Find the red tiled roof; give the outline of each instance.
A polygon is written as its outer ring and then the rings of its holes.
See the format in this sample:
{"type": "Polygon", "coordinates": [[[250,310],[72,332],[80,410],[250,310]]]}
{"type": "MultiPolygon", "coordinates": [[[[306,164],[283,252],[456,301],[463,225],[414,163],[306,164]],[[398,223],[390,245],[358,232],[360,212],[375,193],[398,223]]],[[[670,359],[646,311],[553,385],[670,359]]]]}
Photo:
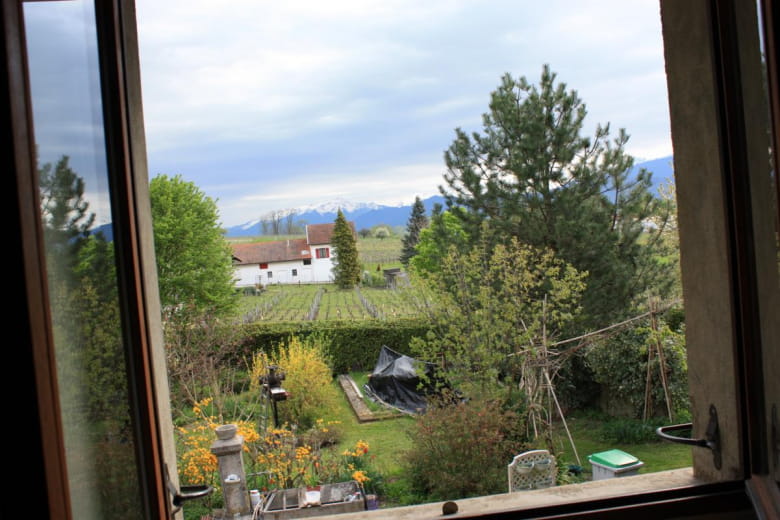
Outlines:
{"type": "Polygon", "coordinates": [[[254,264],[305,259],[310,259],[311,255],[309,249],[306,239],[291,239],[278,241],[251,243],[242,243],[232,244],[233,255],[236,259],[238,264],[254,264]]]}
{"type": "MultiPolygon", "coordinates": [[[[237,264],[242,265],[308,259],[312,258],[308,245],[316,245],[329,244],[335,224],[330,222],[325,224],[315,224],[306,226],[308,238],[252,243],[243,243],[231,244],[233,251],[233,256],[237,264]]],[[[355,226],[353,222],[348,222],[354,236],[356,236],[355,226]]]]}
{"type": "MultiPolygon", "coordinates": [[[[336,223],[326,223],[324,224],[314,224],[306,226],[308,240],[309,244],[314,245],[331,243],[331,237],[336,223]]],[[[354,236],[357,237],[354,222],[348,222],[354,236]]]]}

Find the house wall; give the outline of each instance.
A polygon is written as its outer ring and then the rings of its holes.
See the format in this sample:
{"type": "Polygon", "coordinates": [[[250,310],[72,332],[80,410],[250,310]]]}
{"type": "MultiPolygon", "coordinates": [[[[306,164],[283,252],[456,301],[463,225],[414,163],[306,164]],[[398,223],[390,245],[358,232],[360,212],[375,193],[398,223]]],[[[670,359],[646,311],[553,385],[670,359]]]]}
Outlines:
{"type": "Polygon", "coordinates": [[[304,265],[302,260],[295,260],[279,262],[270,262],[267,269],[260,269],[258,264],[235,265],[235,288],[253,287],[258,283],[263,285],[276,284],[305,283],[333,283],[333,276],[332,272],[334,252],[333,247],[329,244],[320,244],[315,246],[310,246],[311,257],[311,265],[304,265]],[[315,249],[328,247],[330,256],[327,258],[316,258],[315,249]],[[268,276],[269,270],[273,274],[269,280],[268,276]],[[292,271],[296,270],[295,276],[292,271]]]}
{"type": "Polygon", "coordinates": [[[246,287],[254,287],[258,283],[261,272],[258,264],[251,264],[247,265],[239,265],[235,266],[235,276],[236,280],[234,285],[239,288],[246,287]]]}
{"type": "Polygon", "coordinates": [[[264,269],[260,270],[261,276],[261,283],[264,285],[277,284],[303,283],[308,278],[308,274],[311,270],[311,266],[304,266],[302,260],[296,260],[294,261],[268,263],[268,269],[264,269]],[[271,272],[271,277],[268,276],[271,272]]]}
{"type": "Polygon", "coordinates": [[[304,265],[302,260],[269,263],[267,269],[260,269],[259,264],[241,265],[235,266],[235,287],[239,288],[248,287],[253,287],[258,283],[262,285],[277,284],[306,283],[313,283],[330,282],[330,264],[329,259],[322,259],[319,266],[312,259],[312,265],[304,265]],[[268,277],[270,271],[273,276],[268,277]]]}
{"type": "Polygon", "coordinates": [[[332,272],[334,252],[333,248],[330,244],[310,245],[310,250],[312,258],[312,262],[311,266],[313,269],[314,281],[319,282],[333,282],[333,276],[332,272]],[[315,249],[326,247],[329,249],[330,258],[316,258],[315,249]]]}

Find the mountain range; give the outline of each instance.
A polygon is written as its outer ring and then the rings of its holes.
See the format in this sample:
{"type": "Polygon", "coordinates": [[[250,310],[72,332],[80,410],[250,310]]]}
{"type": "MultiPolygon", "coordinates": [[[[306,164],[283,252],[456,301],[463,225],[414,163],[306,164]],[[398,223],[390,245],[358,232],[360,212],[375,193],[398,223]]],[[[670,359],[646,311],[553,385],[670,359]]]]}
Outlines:
{"type": "MultiPolygon", "coordinates": [[[[339,200],[316,206],[304,207],[287,211],[295,214],[294,221],[309,224],[331,223],[335,221],[338,208],[342,210],[346,219],[354,222],[357,230],[367,229],[380,225],[391,227],[406,227],[411,211],[413,200],[407,205],[397,206],[380,205],[375,203],[352,203],[348,201],[339,200]]],[[[633,171],[637,171],[642,168],[652,172],[652,180],[654,191],[658,194],[658,187],[667,180],[673,180],[672,155],[661,158],[640,162],[635,165],[633,171]]],[[[226,228],[225,237],[234,238],[246,236],[258,236],[262,234],[262,227],[260,218],[243,224],[226,228]]],[[[422,200],[428,216],[436,203],[444,205],[444,198],[438,194],[422,200]]]]}

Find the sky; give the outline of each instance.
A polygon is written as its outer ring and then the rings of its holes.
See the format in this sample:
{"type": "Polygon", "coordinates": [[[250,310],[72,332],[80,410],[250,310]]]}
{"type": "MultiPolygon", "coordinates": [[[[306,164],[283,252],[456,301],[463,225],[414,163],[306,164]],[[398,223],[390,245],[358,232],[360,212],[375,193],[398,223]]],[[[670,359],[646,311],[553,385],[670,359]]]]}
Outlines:
{"type": "MultiPolygon", "coordinates": [[[[672,153],[658,1],[466,0],[351,0],[343,1],[187,0],[136,0],[145,132],[149,177],[181,175],[217,202],[222,225],[232,226],[256,219],[272,210],[304,207],[337,200],[398,205],[437,194],[445,171],[443,155],[453,140],[456,128],[478,132],[491,95],[505,72],[537,84],[544,64],[548,64],[561,83],[576,91],[589,110],[583,132],[592,136],[597,124],[610,123],[614,135],[622,127],[632,136],[626,150],[640,161],[666,157],[672,153]]],[[[64,49],[73,44],[64,13],[58,41],[51,26],[41,29],[40,77],[52,71],[51,63],[66,64],[64,49]]],[[[76,102],[58,103],[62,111],[77,109],[76,102]]]]}

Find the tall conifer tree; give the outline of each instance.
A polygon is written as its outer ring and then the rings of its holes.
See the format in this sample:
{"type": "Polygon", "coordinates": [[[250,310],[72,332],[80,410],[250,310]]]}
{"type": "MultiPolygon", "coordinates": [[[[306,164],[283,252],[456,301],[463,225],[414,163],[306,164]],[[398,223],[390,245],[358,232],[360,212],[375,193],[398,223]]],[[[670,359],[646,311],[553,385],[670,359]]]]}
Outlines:
{"type": "Polygon", "coordinates": [[[408,266],[411,258],[417,254],[416,247],[420,239],[420,232],[428,226],[428,219],[425,212],[425,208],[419,196],[416,196],[407,225],[406,233],[402,240],[402,250],[400,260],[404,266],[408,266]]]}
{"type": "Polygon", "coordinates": [[[361,269],[358,254],[355,234],[346,219],[340,208],[337,213],[337,217],[335,221],[331,242],[335,250],[335,257],[333,260],[333,267],[334,281],[340,288],[347,289],[356,286],[360,282],[361,269]]]}
{"type": "Polygon", "coordinates": [[[582,135],[587,110],[575,91],[568,89],[545,64],[538,88],[523,77],[516,80],[506,73],[490,98],[489,112],[483,115],[483,130],[470,135],[458,128],[455,140],[445,153],[445,186],[439,187],[451,212],[459,218],[472,239],[478,237],[485,221],[498,243],[513,236],[530,245],[553,250],[558,257],[588,274],[588,286],[582,300],[588,327],[607,324],[631,311],[631,306],[649,290],[662,296],[672,278],[668,269],[655,259],[655,247],[663,226],[653,229],[644,225],[650,217],[661,215],[656,221],[663,223],[668,212],[663,202],[650,192],[652,174],[643,170],[633,173],[633,158],[624,151],[629,136],[621,129],[615,139],[610,138],[609,125],[598,125],[592,138],[582,135]]]}

